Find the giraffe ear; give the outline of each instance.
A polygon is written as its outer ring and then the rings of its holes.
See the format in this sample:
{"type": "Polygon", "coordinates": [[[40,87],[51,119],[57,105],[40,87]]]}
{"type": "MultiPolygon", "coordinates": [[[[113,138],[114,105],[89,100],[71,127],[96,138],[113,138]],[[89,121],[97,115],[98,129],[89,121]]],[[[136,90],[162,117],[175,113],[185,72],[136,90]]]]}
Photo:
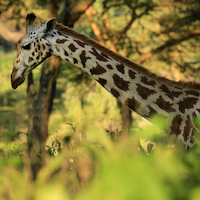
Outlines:
{"type": "Polygon", "coordinates": [[[47,33],[49,33],[55,29],[56,25],[56,19],[54,19],[56,18],[52,19],[46,23],[46,29],[44,31],[45,35],[47,33]]]}

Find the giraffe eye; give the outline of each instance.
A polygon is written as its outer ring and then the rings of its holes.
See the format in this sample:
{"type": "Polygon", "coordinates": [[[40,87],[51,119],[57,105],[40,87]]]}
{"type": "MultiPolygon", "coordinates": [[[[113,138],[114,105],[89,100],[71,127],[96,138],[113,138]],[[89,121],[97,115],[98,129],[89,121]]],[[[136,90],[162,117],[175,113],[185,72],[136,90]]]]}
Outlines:
{"type": "Polygon", "coordinates": [[[25,45],[22,47],[22,48],[26,50],[29,50],[31,45],[30,43],[25,45]]]}

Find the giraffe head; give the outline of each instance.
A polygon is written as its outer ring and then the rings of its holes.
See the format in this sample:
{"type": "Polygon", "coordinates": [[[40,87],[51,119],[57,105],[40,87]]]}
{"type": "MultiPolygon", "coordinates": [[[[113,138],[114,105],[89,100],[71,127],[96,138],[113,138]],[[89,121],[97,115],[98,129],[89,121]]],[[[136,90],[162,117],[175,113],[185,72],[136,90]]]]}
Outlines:
{"type": "Polygon", "coordinates": [[[51,55],[51,46],[49,42],[46,38],[53,30],[55,28],[56,24],[56,19],[53,19],[39,26],[36,26],[33,24],[36,17],[33,13],[27,15],[26,20],[26,32],[25,36],[20,39],[18,43],[17,54],[14,62],[13,69],[11,76],[11,82],[13,89],[16,89],[19,85],[23,83],[25,79],[25,76],[29,74],[30,71],[36,67],[48,57],[51,55]]]}

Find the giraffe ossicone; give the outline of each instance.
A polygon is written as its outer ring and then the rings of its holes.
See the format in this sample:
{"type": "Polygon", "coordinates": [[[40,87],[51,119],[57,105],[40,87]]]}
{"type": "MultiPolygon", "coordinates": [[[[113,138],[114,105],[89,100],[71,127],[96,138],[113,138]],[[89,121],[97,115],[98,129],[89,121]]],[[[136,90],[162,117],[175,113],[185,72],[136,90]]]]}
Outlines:
{"type": "Polygon", "coordinates": [[[15,89],[24,82],[26,75],[41,63],[48,57],[52,55],[60,56],[61,58],[70,62],[90,75],[104,87],[108,91],[120,101],[132,110],[151,121],[153,116],[157,114],[164,120],[165,126],[163,129],[167,134],[174,135],[184,144],[186,149],[193,147],[195,143],[193,139],[194,133],[199,131],[196,121],[196,118],[200,117],[200,84],[189,82],[176,82],[163,78],[151,73],[145,68],[110,50],[91,39],[61,24],[56,23],[55,18],[39,26],[34,26],[35,15],[32,13],[27,15],[26,20],[26,35],[19,40],[18,45],[17,54],[15,59],[11,76],[11,85],[15,89]]]}

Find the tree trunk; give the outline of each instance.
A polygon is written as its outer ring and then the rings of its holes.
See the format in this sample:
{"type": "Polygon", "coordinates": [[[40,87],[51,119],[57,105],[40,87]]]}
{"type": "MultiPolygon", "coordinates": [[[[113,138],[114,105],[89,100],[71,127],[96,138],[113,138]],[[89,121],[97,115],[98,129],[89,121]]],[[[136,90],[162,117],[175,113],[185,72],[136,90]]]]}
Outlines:
{"type": "MultiPolygon", "coordinates": [[[[50,113],[52,109],[53,101],[56,89],[56,82],[59,72],[61,61],[61,59],[57,57],[52,57],[46,60],[42,68],[41,76],[40,81],[40,86],[36,100],[34,100],[36,95],[31,88],[34,88],[33,83],[33,79],[32,75],[29,75],[28,82],[27,94],[29,123],[29,127],[30,133],[28,137],[28,150],[30,157],[33,178],[35,179],[39,170],[41,166],[44,161],[43,157],[44,153],[44,149],[45,143],[48,137],[48,124],[50,113]],[[32,112],[31,111],[32,104],[33,105],[32,112]]],[[[56,6],[59,2],[48,0],[48,7],[50,11],[50,17],[57,17],[59,22],[72,27],[74,23],[85,11],[95,0],[84,0],[76,1],[76,3],[72,0],[71,1],[67,0],[60,16],[57,16],[57,10],[59,6],[56,6]]]]}
{"type": "MultiPolygon", "coordinates": [[[[43,151],[45,143],[48,137],[48,124],[50,113],[52,109],[54,95],[56,90],[56,80],[58,76],[61,62],[61,59],[57,57],[51,57],[45,61],[43,66],[42,69],[40,81],[40,86],[37,98],[33,103],[32,113],[29,113],[29,117],[33,118],[32,119],[32,124],[29,123],[29,128],[33,128],[32,129],[29,136],[28,137],[28,149],[31,161],[33,177],[36,177],[38,171],[41,166],[42,163],[43,151]]],[[[29,97],[30,99],[30,94],[31,92],[29,88],[29,90],[29,97]]]]}
{"type": "Polygon", "coordinates": [[[122,128],[121,132],[120,137],[128,137],[129,131],[131,127],[133,120],[131,113],[132,113],[130,109],[126,106],[121,103],[122,102],[117,101],[118,106],[119,108],[122,121],[122,128]]]}

